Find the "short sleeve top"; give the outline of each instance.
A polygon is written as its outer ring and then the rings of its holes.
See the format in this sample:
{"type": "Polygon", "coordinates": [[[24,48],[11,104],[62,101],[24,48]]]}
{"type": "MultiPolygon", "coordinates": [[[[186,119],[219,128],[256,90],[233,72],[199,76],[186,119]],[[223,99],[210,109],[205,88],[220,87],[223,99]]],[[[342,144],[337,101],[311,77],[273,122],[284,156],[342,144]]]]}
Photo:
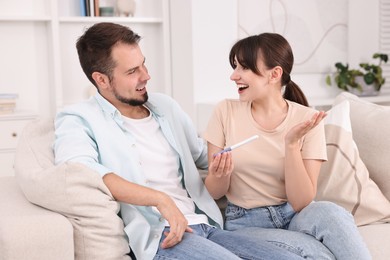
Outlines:
{"type": "MultiPolygon", "coordinates": [[[[285,148],[284,137],[289,130],[296,125],[310,119],[317,110],[303,106],[297,103],[286,100],[288,107],[288,112],[286,117],[281,124],[274,129],[268,130],[261,127],[254,119],[251,112],[251,102],[246,102],[227,99],[219,103],[216,107],[204,133],[204,138],[210,143],[222,148],[228,147],[244,140],[254,135],[259,135],[259,138],[232,151],[234,169],[231,178],[230,186],[226,195],[229,201],[239,206],[246,208],[251,208],[272,205],[278,205],[287,201],[284,178],[284,170],[285,148]]],[[[300,140],[301,154],[303,159],[327,160],[325,136],[323,121],[300,140]]]]}

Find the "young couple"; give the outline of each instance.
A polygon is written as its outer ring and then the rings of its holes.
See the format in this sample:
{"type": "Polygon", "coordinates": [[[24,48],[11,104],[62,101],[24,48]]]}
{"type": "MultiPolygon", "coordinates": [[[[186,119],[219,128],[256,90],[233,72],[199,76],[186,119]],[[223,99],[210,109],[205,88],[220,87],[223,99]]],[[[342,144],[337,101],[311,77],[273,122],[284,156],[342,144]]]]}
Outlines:
{"type": "Polygon", "coordinates": [[[341,207],[327,202],[313,202],[321,163],[327,159],[322,120],[326,115],[307,107],[307,101],[299,88],[290,78],[293,62],[293,54],[288,42],[278,34],[266,33],[242,39],[233,46],[229,56],[233,71],[231,78],[238,88],[239,100],[224,100],[217,106],[204,136],[208,144],[198,137],[190,119],[173,99],[165,95],[147,92],[147,83],[150,78],[142,51],[139,46],[140,36],[125,26],[112,23],[100,23],[92,26],[79,38],[76,45],[82,69],[90,81],[96,86],[98,93],[87,101],[67,107],[56,115],[55,159],[57,164],[69,161],[82,163],[101,174],[104,182],[116,200],[121,202],[121,213],[131,249],[137,259],[355,259],[370,259],[369,253],[358,232],[351,215],[341,207]],[[253,135],[259,135],[258,139],[233,151],[215,155],[220,151],[253,135]],[[214,200],[225,195],[228,200],[225,223],[214,200]],[[204,184],[198,173],[198,168],[210,170],[204,184]]]}

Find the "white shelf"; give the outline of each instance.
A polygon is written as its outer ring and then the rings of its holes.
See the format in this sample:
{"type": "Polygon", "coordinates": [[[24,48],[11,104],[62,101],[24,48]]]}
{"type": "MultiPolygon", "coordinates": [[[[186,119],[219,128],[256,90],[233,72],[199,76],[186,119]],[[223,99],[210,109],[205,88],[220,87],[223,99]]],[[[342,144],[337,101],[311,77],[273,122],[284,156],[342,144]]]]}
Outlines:
{"type": "MultiPolygon", "coordinates": [[[[385,103],[390,104],[390,89],[385,89],[381,90],[380,94],[376,96],[367,96],[359,97],[362,99],[373,103],[382,104],[382,103],[387,104],[385,103]]],[[[333,104],[335,97],[333,98],[312,98],[308,100],[310,105],[311,106],[315,107],[324,106],[330,106],[333,104]]]]}
{"type": "MultiPolygon", "coordinates": [[[[90,17],[80,16],[80,0],[22,0],[20,1],[0,1],[0,35],[12,35],[12,39],[5,37],[0,43],[0,48],[6,50],[2,56],[2,63],[0,63],[0,69],[3,73],[0,79],[0,93],[16,92],[19,96],[17,109],[36,111],[37,116],[54,116],[57,111],[65,105],[74,103],[87,98],[87,92],[92,85],[84,74],[80,66],[75,45],[78,38],[84,32],[86,27],[101,22],[112,22],[130,26],[137,33],[142,37],[140,44],[145,55],[151,63],[147,63],[152,79],[148,85],[150,91],[171,94],[171,83],[169,7],[169,2],[165,0],[147,0],[137,1],[135,17],[123,17],[119,16],[107,17],[90,17]]],[[[101,1],[104,5],[109,2],[101,1]]]]}
{"type": "Polygon", "coordinates": [[[124,23],[145,24],[161,24],[163,23],[163,19],[159,18],[141,18],[115,17],[62,17],[58,20],[62,23],[82,23],[89,22],[87,23],[105,22],[124,23]]]}
{"type": "Polygon", "coordinates": [[[51,17],[49,16],[0,16],[0,22],[18,22],[47,22],[51,21],[51,17]]]}
{"type": "Polygon", "coordinates": [[[12,120],[17,118],[18,119],[29,119],[36,118],[38,114],[31,111],[23,110],[21,111],[17,110],[12,113],[6,114],[0,114],[0,120],[12,120]]]}

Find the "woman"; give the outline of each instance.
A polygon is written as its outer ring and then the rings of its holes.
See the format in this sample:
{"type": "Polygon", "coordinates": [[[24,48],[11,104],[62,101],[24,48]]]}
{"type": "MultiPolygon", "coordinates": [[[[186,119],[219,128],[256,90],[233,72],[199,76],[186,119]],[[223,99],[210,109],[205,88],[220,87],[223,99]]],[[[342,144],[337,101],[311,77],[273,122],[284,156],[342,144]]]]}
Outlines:
{"type": "MultiPolygon", "coordinates": [[[[330,250],[336,259],[370,259],[370,255],[359,234],[351,214],[335,204],[328,202],[312,202],[315,197],[318,177],[322,162],[327,160],[324,130],[322,119],[327,115],[308,107],[308,103],[303,93],[290,77],[294,59],[290,45],[281,35],[273,33],[265,33],[240,40],[232,47],[229,57],[230,63],[234,70],[230,79],[235,82],[238,89],[239,100],[225,100],[218,104],[205,132],[205,138],[208,142],[209,172],[205,182],[210,194],[216,199],[226,195],[227,201],[225,228],[229,230],[241,230],[249,227],[254,235],[261,235],[262,228],[287,230],[304,233],[315,238],[330,250]],[[257,134],[259,138],[231,152],[217,154],[224,148],[235,144],[257,134]]],[[[278,243],[292,245],[290,232],[288,236],[278,236],[278,243]]]]}

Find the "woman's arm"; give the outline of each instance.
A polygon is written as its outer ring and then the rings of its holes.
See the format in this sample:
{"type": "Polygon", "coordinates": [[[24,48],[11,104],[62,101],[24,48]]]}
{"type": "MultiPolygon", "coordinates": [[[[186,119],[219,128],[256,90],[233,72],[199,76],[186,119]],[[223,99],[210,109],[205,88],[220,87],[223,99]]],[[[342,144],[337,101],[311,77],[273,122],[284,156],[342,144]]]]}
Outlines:
{"type": "Polygon", "coordinates": [[[313,201],[317,191],[317,182],[320,169],[322,161],[318,160],[303,160],[299,149],[290,148],[288,152],[286,149],[285,168],[285,184],[287,197],[289,202],[292,206],[294,210],[298,212],[308,205],[309,203],[313,201]]]}
{"type": "Polygon", "coordinates": [[[312,129],[318,125],[326,115],[324,112],[318,112],[311,119],[292,128],[286,136],[285,139],[285,184],[287,197],[290,204],[291,204],[295,211],[299,211],[309,204],[315,197],[317,189],[317,182],[322,162],[321,160],[303,160],[300,149],[300,145],[299,142],[303,136],[307,134],[312,129]]]}
{"type": "Polygon", "coordinates": [[[218,199],[222,197],[227,193],[230,183],[230,178],[233,168],[233,164],[231,154],[231,152],[227,152],[213,156],[217,153],[223,149],[208,142],[208,159],[209,165],[208,170],[208,174],[205,180],[205,185],[211,195],[214,199],[218,199]]]}

